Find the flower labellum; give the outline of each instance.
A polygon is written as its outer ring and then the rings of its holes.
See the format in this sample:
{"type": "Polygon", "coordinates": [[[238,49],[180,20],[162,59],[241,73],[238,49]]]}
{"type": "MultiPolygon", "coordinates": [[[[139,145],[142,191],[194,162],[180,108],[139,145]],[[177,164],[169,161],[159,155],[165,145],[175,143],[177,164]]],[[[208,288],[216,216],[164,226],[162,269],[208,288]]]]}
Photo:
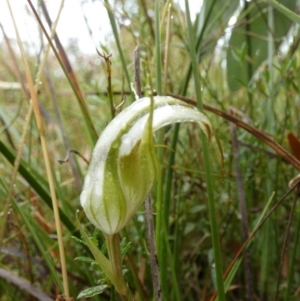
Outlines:
{"type": "Polygon", "coordinates": [[[175,98],[164,96],[155,96],[153,100],[153,118],[149,117],[151,98],[147,97],[137,100],[114,118],[108,125],[102,133],[94,149],[88,171],[86,175],[82,192],[80,196],[81,205],[92,224],[109,236],[119,232],[128,223],[149,194],[156,180],[159,169],[153,142],[153,132],[169,124],[181,122],[197,122],[210,140],[211,134],[211,126],[208,118],[197,109],[175,98]]]}

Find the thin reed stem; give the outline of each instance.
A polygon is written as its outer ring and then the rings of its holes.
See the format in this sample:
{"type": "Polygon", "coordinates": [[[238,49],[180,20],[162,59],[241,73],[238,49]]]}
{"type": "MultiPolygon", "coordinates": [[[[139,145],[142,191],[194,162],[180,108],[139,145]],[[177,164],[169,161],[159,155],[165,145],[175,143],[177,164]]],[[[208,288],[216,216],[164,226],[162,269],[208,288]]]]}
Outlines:
{"type": "MultiPolygon", "coordinates": [[[[9,1],[7,0],[8,5],[16,34],[19,48],[20,48],[22,59],[25,69],[26,77],[28,84],[30,92],[33,109],[36,120],[37,126],[40,136],[46,170],[47,177],[51,194],[55,223],[59,248],[60,261],[62,274],[64,293],[65,297],[69,297],[69,291],[67,270],[65,256],[63,239],[59,213],[58,206],[58,201],[56,195],[51,166],[45,135],[45,130],[43,125],[39,107],[37,98],[36,89],[33,80],[31,76],[28,62],[26,58],[25,53],[23,46],[14,17],[13,13],[10,6],[9,1]]],[[[61,12],[63,5],[61,5],[59,13],[61,12]]]]}
{"type": "MultiPolygon", "coordinates": [[[[225,296],[223,278],[223,273],[221,257],[221,253],[216,215],[214,192],[213,183],[213,179],[211,173],[211,166],[208,143],[207,139],[204,133],[201,130],[201,137],[203,152],[203,156],[206,175],[206,179],[208,198],[209,209],[210,225],[211,229],[212,241],[214,253],[214,262],[216,274],[216,278],[218,293],[219,301],[225,301],[225,296]]],[[[190,55],[192,63],[194,79],[197,102],[197,106],[199,110],[203,112],[203,106],[201,92],[201,84],[195,48],[194,39],[194,35],[193,28],[190,15],[189,5],[189,1],[185,0],[186,17],[187,21],[189,44],[190,55]]]]}

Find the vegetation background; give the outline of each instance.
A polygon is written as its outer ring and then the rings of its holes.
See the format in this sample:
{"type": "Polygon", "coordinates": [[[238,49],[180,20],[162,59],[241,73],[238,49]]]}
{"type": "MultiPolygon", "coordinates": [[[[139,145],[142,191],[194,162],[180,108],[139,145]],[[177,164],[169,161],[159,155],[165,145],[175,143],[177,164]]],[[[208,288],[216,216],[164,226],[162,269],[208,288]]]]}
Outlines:
{"type": "MultiPolygon", "coordinates": [[[[207,194],[207,180],[199,129],[192,124],[171,126],[158,133],[156,139],[158,153],[162,168],[158,186],[153,192],[153,215],[158,233],[152,238],[156,243],[163,300],[296,300],[300,299],[300,256],[299,250],[300,210],[296,195],[289,187],[289,183],[300,169],[300,132],[299,65],[300,17],[296,14],[299,3],[295,0],[269,1],[258,0],[242,1],[209,0],[200,5],[191,29],[188,25],[189,15],[174,1],[123,0],[102,1],[103,9],[107,11],[112,29],[112,37],[106,44],[100,43],[92,56],[81,53],[76,44],[62,45],[55,34],[49,53],[44,31],[50,34],[51,23],[44,0],[33,4],[28,0],[28,18],[38,19],[41,36],[39,53],[33,53],[25,41],[8,39],[2,26],[3,41],[0,50],[0,176],[1,223],[0,238],[0,300],[69,300],[73,298],[97,300],[118,300],[114,290],[80,238],[76,215],[105,253],[104,237],[88,223],[79,205],[79,195],[92,150],[98,136],[111,119],[111,98],[118,112],[134,100],[130,83],[135,81],[136,67],[135,54],[139,53],[141,69],[140,75],[144,96],[153,88],[159,95],[173,94],[196,106],[196,98],[203,100],[205,112],[214,127],[216,139],[210,146],[210,161],[214,193],[213,205],[207,194]],[[192,68],[193,54],[196,50],[198,70],[192,68]],[[215,233],[219,237],[220,253],[214,241],[215,233]],[[218,226],[214,233],[212,216],[218,226]],[[198,71],[201,79],[195,84],[198,71]],[[220,154],[217,139],[222,147],[220,154]],[[224,272],[224,281],[219,277],[224,272]],[[226,292],[225,298],[221,286],[226,292]]],[[[136,300],[154,300],[143,206],[128,227],[122,231],[125,277],[136,300]]],[[[85,15],[86,25],[92,34],[89,24],[89,15],[85,15]]],[[[296,189],[296,179],[291,184],[296,189]]]]}

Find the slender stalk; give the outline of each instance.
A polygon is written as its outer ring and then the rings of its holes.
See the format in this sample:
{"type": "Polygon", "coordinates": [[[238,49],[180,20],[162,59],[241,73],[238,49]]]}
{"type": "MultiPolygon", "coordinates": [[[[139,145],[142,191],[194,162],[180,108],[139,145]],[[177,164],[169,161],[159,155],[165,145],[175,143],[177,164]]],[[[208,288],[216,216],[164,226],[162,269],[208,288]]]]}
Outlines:
{"type": "Polygon", "coordinates": [[[164,64],[164,73],[163,84],[164,94],[168,93],[167,92],[168,80],[168,70],[170,55],[169,51],[170,51],[171,25],[171,15],[172,9],[171,11],[172,5],[173,4],[169,3],[167,9],[167,23],[166,34],[165,45],[164,64]]]}
{"type": "Polygon", "coordinates": [[[139,0],[139,2],[144,13],[144,15],[148,24],[150,33],[152,38],[153,38],[154,41],[155,38],[155,33],[153,28],[152,19],[149,15],[148,12],[148,7],[147,7],[148,5],[146,0],[139,0]]]}
{"type": "Polygon", "coordinates": [[[115,277],[118,281],[118,285],[116,289],[121,296],[124,301],[131,301],[132,299],[131,294],[126,284],[123,276],[122,267],[122,259],[120,245],[120,236],[118,232],[117,234],[109,235],[106,236],[107,247],[108,249],[109,257],[112,267],[113,272],[115,277]]]}
{"type": "MultiPolygon", "coordinates": [[[[93,124],[91,117],[89,113],[87,105],[85,101],[83,93],[79,85],[79,83],[66,53],[56,33],[54,34],[54,38],[57,48],[56,48],[52,42],[52,40],[49,36],[36,10],[33,5],[31,0],[27,0],[34,15],[39,24],[39,25],[50,45],[52,50],[62,69],[75,95],[79,105],[84,118],[85,124],[92,142],[95,144],[98,138],[98,136],[93,124]]],[[[41,6],[45,17],[50,28],[52,26],[52,22],[45,4],[44,1],[41,1],[41,6]]]]}
{"type": "Polygon", "coordinates": [[[104,0],[106,10],[107,10],[108,15],[113,32],[115,39],[116,44],[118,49],[119,55],[123,66],[123,70],[124,70],[127,83],[129,90],[131,89],[129,72],[128,71],[127,66],[124,55],[119,38],[119,34],[117,28],[116,22],[113,14],[112,9],[108,1],[109,0],[104,0]]]}
{"type": "Polygon", "coordinates": [[[65,121],[63,115],[59,106],[58,98],[55,89],[54,84],[49,71],[49,66],[46,66],[44,71],[45,81],[45,87],[47,96],[52,101],[54,108],[57,122],[61,132],[64,146],[67,153],[67,160],[62,163],[69,162],[69,163],[73,177],[75,181],[77,191],[80,193],[82,189],[82,177],[80,173],[79,166],[74,154],[76,154],[82,158],[85,162],[85,158],[79,153],[71,149],[71,144],[65,126],[65,121]]]}
{"type": "MultiPolygon", "coordinates": [[[[167,298],[168,294],[167,283],[167,257],[164,251],[165,247],[165,241],[163,237],[167,233],[160,230],[164,221],[163,200],[163,171],[159,172],[156,190],[156,209],[157,213],[156,226],[156,243],[158,250],[158,252],[160,267],[161,284],[162,288],[163,298],[167,298]]],[[[162,95],[162,79],[161,74],[162,70],[161,57],[161,48],[160,15],[160,0],[155,0],[155,46],[156,68],[156,90],[158,95],[162,95]]],[[[163,141],[164,130],[159,130],[157,137],[157,143],[162,145],[163,141]]],[[[162,164],[163,156],[163,149],[158,147],[157,153],[158,161],[162,164]]]]}
{"type": "Polygon", "coordinates": [[[111,62],[110,60],[111,54],[102,54],[98,52],[98,53],[105,61],[107,77],[107,93],[109,98],[111,114],[111,118],[112,120],[115,116],[115,110],[113,100],[113,96],[111,80],[111,62]]]}
{"type": "MultiPolygon", "coordinates": [[[[207,12],[207,17],[204,21],[203,25],[199,34],[197,38],[196,45],[196,52],[199,57],[200,55],[200,46],[204,36],[205,31],[207,28],[208,22],[213,11],[214,6],[216,2],[216,0],[212,0],[214,1],[211,1],[208,13],[207,12]]],[[[185,95],[188,87],[189,82],[192,72],[192,63],[190,63],[187,69],[186,75],[184,76],[184,80],[181,85],[182,85],[182,88],[180,90],[183,95],[185,95]]]]}
{"type": "Polygon", "coordinates": [[[168,161],[168,164],[166,172],[166,180],[164,198],[164,205],[163,203],[164,209],[163,208],[164,216],[164,220],[166,224],[167,230],[169,226],[169,215],[171,198],[172,190],[173,171],[173,166],[175,162],[177,144],[180,126],[178,122],[174,127],[174,131],[172,139],[171,149],[168,161]]]}
{"type": "MultiPolygon", "coordinates": [[[[293,275],[294,277],[293,273],[296,266],[297,268],[296,260],[297,256],[299,253],[299,247],[298,247],[300,235],[300,209],[299,204],[297,204],[296,213],[297,214],[296,219],[297,223],[294,237],[293,238],[293,244],[291,253],[290,258],[289,270],[288,274],[286,291],[285,292],[285,296],[284,300],[287,301],[291,300],[292,297],[291,294],[292,285],[294,284],[293,275]]],[[[296,193],[298,194],[299,192],[299,188],[296,193]]]]}
{"type": "Polygon", "coordinates": [[[160,22],[160,14],[159,5],[160,1],[156,0],[155,1],[155,47],[156,67],[156,86],[157,94],[161,96],[162,90],[162,79],[161,74],[162,70],[161,61],[161,51],[160,22]]]}
{"type": "MultiPolygon", "coordinates": [[[[251,16],[248,8],[250,4],[246,1],[245,0],[244,12],[246,12],[245,21],[246,19],[245,30],[245,31],[250,33],[251,31],[251,20],[250,22],[251,16]]],[[[250,118],[254,118],[253,101],[252,93],[249,88],[248,90],[247,88],[247,93],[249,105],[250,110],[249,111],[250,118]]],[[[252,63],[246,60],[247,78],[247,82],[250,82],[251,79],[253,74],[253,68],[252,63]]],[[[249,34],[246,34],[246,43],[248,47],[247,48],[247,54],[250,59],[253,55],[252,51],[251,38],[249,34]]]]}
{"type": "MultiPolygon", "coordinates": [[[[268,36],[268,66],[269,74],[268,91],[269,97],[267,101],[265,111],[266,109],[267,114],[265,114],[265,122],[266,128],[269,133],[274,133],[274,113],[273,108],[274,98],[273,85],[274,87],[273,68],[274,44],[274,40],[273,36],[274,26],[273,7],[269,4],[268,13],[268,29],[269,27],[268,36]]],[[[268,220],[264,228],[263,235],[262,255],[261,260],[261,278],[260,280],[261,294],[263,297],[267,290],[267,284],[269,277],[270,265],[272,257],[270,255],[270,251],[274,246],[274,241],[271,236],[273,227],[272,220],[268,220]]],[[[271,161],[267,161],[267,170],[265,183],[266,197],[272,193],[272,181],[274,177],[275,171],[274,166],[271,161]]]]}
{"type": "MultiPolygon", "coordinates": [[[[157,259],[157,254],[155,246],[156,241],[156,246],[160,246],[160,236],[159,234],[161,222],[160,223],[161,213],[161,202],[157,202],[156,209],[157,212],[156,225],[159,225],[156,230],[156,235],[155,235],[153,218],[151,208],[151,199],[149,196],[145,201],[146,221],[146,225],[148,246],[150,251],[150,260],[151,274],[154,292],[155,293],[156,301],[162,300],[162,291],[161,287],[160,274],[157,259]]],[[[153,115],[154,103],[152,81],[151,72],[149,66],[145,63],[145,68],[147,71],[147,81],[150,88],[150,95],[151,99],[149,115],[149,120],[152,122],[148,122],[149,129],[148,132],[150,136],[148,138],[150,142],[152,138],[152,127],[153,115]]],[[[137,90],[139,90],[140,83],[140,79],[137,72],[136,75],[136,80],[137,90]]],[[[158,178],[161,178],[161,172],[158,172],[158,178]]],[[[136,66],[135,70],[139,72],[139,68],[136,66]]],[[[135,64],[138,65],[136,60],[135,64]]]]}
{"type": "MultiPolygon", "coordinates": [[[[175,200],[175,221],[174,238],[172,249],[173,253],[173,265],[172,265],[174,270],[177,271],[179,268],[179,261],[180,257],[179,255],[180,251],[181,235],[182,228],[181,224],[179,220],[179,214],[180,216],[182,206],[184,202],[183,203],[183,198],[181,197],[181,193],[178,193],[178,197],[175,200]]],[[[173,301],[174,300],[177,293],[176,291],[178,287],[179,286],[176,286],[172,287],[172,293],[171,297],[173,301]]],[[[177,192],[181,191],[181,187],[184,180],[180,179],[178,181],[178,186],[177,192]]]]}
{"type": "MultiPolygon", "coordinates": [[[[164,251],[167,255],[168,260],[169,258],[171,270],[172,286],[172,293],[174,297],[175,298],[171,300],[181,301],[180,296],[179,288],[177,280],[174,262],[173,257],[173,253],[172,255],[170,244],[169,244],[167,231],[165,223],[163,223],[162,226],[162,231],[164,232],[163,239],[165,239],[165,244],[166,248],[164,251]]],[[[168,292],[168,295],[171,295],[171,290],[169,294],[168,292]]]]}
{"type": "Polygon", "coordinates": [[[267,112],[268,112],[267,117],[268,123],[266,128],[270,131],[274,131],[274,113],[273,109],[274,103],[273,105],[274,99],[274,75],[273,60],[275,49],[274,40],[274,36],[273,36],[275,28],[274,23],[274,14],[273,7],[269,4],[268,11],[268,29],[269,27],[268,35],[268,63],[269,77],[268,88],[269,98],[267,112]]]}
{"type": "Polygon", "coordinates": [[[140,50],[139,45],[135,48],[134,53],[134,67],[135,73],[134,71],[135,79],[135,89],[138,96],[140,99],[142,96],[142,87],[141,83],[140,66],[140,50]]]}
{"type": "MultiPolygon", "coordinates": [[[[173,171],[173,166],[175,162],[176,150],[177,143],[180,126],[180,122],[174,125],[174,133],[172,139],[172,143],[171,147],[172,151],[169,156],[168,163],[166,170],[166,180],[164,198],[164,208],[163,210],[164,214],[164,218],[168,229],[169,220],[168,222],[170,204],[171,198],[172,187],[173,171]]],[[[198,36],[196,44],[196,52],[199,53],[200,45],[205,31],[207,27],[208,21],[211,14],[216,0],[213,0],[210,5],[207,17],[204,21],[200,34],[198,36]]],[[[180,92],[182,95],[186,95],[190,78],[192,73],[192,64],[190,63],[187,73],[182,84],[182,88],[180,88],[180,92]]]]}
{"type": "Polygon", "coordinates": [[[297,189],[292,206],[290,210],[288,221],[286,228],[283,244],[281,252],[280,263],[278,271],[277,281],[276,285],[276,289],[274,299],[274,301],[277,301],[278,299],[279,288],[282,270],[283,265],[284,261],[284,258],[287,253],[287,247],[290,234],[291,223],[292,221],[296,206],[298,195],[299,189],[297,189]]]}
{"type": "MultiPolygon", "coordinates": [[[[172,150],[169,156],[168,164],[166,172],[166,182],[163,200],[163,207],[164,221],[168,230],[169,224],[169,220],[170,204],[171,196],[172,180],[173,170],[172,166],[175,160],[175,157],[177,141],[179,128],[179,124],[175,124],[174,136],[172,140],[172,150]]],[[[172,2],[169,0],[167,4],[167,23],[165,43],[164,64],[164,73],[163,86],[164,94],[166,94],[168,89],[168,70],[170,55],[170,49],[171,27],[171,22],[172,2]]]]}
{"type": "Polygon", "coordinates": [[[152,214],[151,201],[151,197],[149,196],[145,202],[145,212],[146,222],[147,238],[148,246],[150,254],[151,278],[152,277],[153,288],[156,301],[161,301],[162,299],[161,290],[161,286],[159,277],[160,273],[159,272],[159,268],[157,262],[157,257],[155,245],[154,234],[154,226],[152,214]]]}
{"type": "MultiPolygon", "coordinates": [[[[203,156],[206,175],[206,179],[208,198],[209,209],[210,223],[215,264],[216,278],[218,293],[219,301],[225,301],[225,296],[223,278],[222,279],[223,272],[221,258],[220,243],[219,241],[218,226],[216,218],[216,214],[214,194],[213,181],[211,173],[211,164],[210,160],[208,142],[205,135],[201,130],[201,137],[203,152],[203,156]]],[[[194,41],[194,34],[192,25],[191,20],[189,6],[189,1],[185,0],[186,17],[187,21],[189,44],[190,51],[190,55],[192,63],[195,86],[197,102],[197,106],[199,110],[203,112],[203,107],[201,91],[200,84],[200,77],[197,60],[194,41]]]]}
{"type": "MultiPolygon", "coordinates": [[[[156,247],[155,242],[155,234],[153,217],[152,208],[151,196],[148,196],[144,203],[145,209],[146,227],[148,247],[150,252],[150,261],[151,275],[154,293],[156,301],[162,301],[159,267],[158,267],[156,247]]],[[[139,49],[138,46],[135,50],[135,75],[136,87],[137,91],[139,97],[141,97],[142,91],[141,87],[140,68],[139,49]]],[[[153,111],[154,109],[154,100],[151,93],[151,100],[150,107],[149,120],[148,125],[149,129],[148,131],[149,135],[148,139],[151,140],[152,138],[153,111]]]]}

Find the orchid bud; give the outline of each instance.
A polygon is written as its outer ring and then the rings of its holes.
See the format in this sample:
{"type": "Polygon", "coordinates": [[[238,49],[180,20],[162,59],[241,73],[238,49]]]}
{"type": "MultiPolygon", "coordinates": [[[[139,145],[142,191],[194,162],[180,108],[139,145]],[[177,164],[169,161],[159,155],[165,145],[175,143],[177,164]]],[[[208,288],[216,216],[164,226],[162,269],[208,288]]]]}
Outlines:
{"type": "Polygon", "coordinates": [[[85,178],[83,189],[80,198],[81,205],[91,223],[108,235],[116,234],[128,223],[149,194],[156,181],[159,170],[159,166],[154,147],[153,132],[169,124],[180,122],[197,122],[210,140],[211,134],[211,126],[208,118],[197,109],[175,98],[164,96],[157,96],[152,98],[154,103],[152,121],[149,116],[151,97],[140,98],[115,117],[108,125],[102,133],[94,149],[88,171],[85,178]]]}

